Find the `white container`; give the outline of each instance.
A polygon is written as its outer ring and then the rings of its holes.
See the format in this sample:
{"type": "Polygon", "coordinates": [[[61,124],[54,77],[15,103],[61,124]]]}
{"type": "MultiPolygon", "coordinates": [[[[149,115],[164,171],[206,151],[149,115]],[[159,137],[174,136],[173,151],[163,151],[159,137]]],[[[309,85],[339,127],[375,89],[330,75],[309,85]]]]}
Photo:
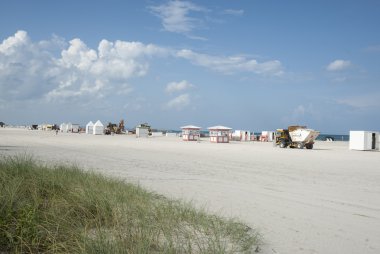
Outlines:
{"type": "Polygon", "coordinates": [[[350,131],[350,135],[349,148],[351,150],[359,150],[364,151],[375,150],[379,150],[379,144],[380,132],[368,131],[350,131]]]}

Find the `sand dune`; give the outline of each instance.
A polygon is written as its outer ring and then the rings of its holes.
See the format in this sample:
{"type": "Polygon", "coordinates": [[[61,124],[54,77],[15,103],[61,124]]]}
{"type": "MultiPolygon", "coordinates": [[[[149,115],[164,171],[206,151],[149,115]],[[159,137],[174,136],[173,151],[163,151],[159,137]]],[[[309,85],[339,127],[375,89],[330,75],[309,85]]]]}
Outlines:
{"type": "Polygon", "coordinates": [[[0,128],[0,154],[30,153],[45,161],[75,163],[87,169],[98,171],[110,176],[138,183],[147,188],[171,197],[193,201],[195,205],[207,207],[211,211],[227,216],[238,217],[252,227],[259,228],[266,243],[262,249],[262,253],[380,253],[380,152],[349,151],[347,142],[317,142],[314,150],[282,149],[273,147],[271,143],[248,143],[212,144],[205,139],[200,142],[184,142],[177,138],[158,137],[137,139],[131,136],[97,136],[81,134],[68,134],[48,132],[7,129],[0,128]]]}

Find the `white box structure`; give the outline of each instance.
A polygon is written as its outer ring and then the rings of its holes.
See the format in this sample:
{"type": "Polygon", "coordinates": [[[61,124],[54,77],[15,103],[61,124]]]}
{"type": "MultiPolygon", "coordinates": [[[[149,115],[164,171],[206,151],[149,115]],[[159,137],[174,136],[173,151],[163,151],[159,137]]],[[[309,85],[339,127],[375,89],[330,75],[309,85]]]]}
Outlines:
{"type": "Polygon", "coordinates": [[[151,135],[153,137],[163,137],[163,132],[152,132],[151,135]]]}
{"type": "Polygon", "coordinates": [[[368,131],[350,131],[350,135],[349,148],[351,150],[357,150],[366,151],[375,150],[379,150],[379,144],[380,132],[368,131]]]}
{"type": "Polygon", "coordinates": [[[140,138],[141,137],[148,137],[149,133],[149,127],[139,126],[137,127],[136,128],[136,137],[140,138]]]}
{"type": "Polygon", "coordinates": [[[250,141],[251,139],[251,135],[250,131],[244,130],[236,130],[232,133],[231,137],[232,135],[232,140],[237,141],[250,141]]]}

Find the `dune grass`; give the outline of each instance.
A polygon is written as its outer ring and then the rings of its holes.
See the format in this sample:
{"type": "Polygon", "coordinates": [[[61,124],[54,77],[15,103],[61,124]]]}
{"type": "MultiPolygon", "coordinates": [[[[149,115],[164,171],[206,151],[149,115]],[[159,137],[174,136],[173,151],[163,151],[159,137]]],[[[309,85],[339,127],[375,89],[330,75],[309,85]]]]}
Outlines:
{"type": "Polygon", "coordinates": [[[256,249],[260,240],[256,231],[233,219],[222,218],[193,208],[190,204],[169,199],[143,189],[138,186],[93,173],[85,172],[73,166],[58,165],[54,166],[43,165],[31,157],[23,156],[0,157],[0,252],[11,253],[250,253],[256,249]]]}

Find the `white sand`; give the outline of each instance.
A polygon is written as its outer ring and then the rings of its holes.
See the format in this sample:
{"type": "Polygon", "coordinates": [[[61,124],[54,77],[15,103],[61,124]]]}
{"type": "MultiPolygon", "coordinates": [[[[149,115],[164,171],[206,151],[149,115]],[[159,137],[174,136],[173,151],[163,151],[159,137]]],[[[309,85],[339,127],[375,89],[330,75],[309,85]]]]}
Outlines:
{"type": "Polygon", "coordinates": [[[371,152],[349,151],[347,142],[318,142],[313,150],[283,149],[273,147],[271,143],[247,143],[213,144],[204,139],[200,142],[184,142],[177,138],[160,137],[144,139],[140,139],[130,136],[97,136],[81,134],[67,134],[48,132],[5,129],[0,128],[0,154],[12,154],[24,151],[35,155],[43,160],[73,162],[88,169],[96,170],[108,175],[134,182],[170,197],[192,200],[196,205],[207,207],[211,211],[226,216],[238,217],[249,225],[260,230],[266,243],[261,253],[346,253],[380,253],[380,152],[371,152]]]}

